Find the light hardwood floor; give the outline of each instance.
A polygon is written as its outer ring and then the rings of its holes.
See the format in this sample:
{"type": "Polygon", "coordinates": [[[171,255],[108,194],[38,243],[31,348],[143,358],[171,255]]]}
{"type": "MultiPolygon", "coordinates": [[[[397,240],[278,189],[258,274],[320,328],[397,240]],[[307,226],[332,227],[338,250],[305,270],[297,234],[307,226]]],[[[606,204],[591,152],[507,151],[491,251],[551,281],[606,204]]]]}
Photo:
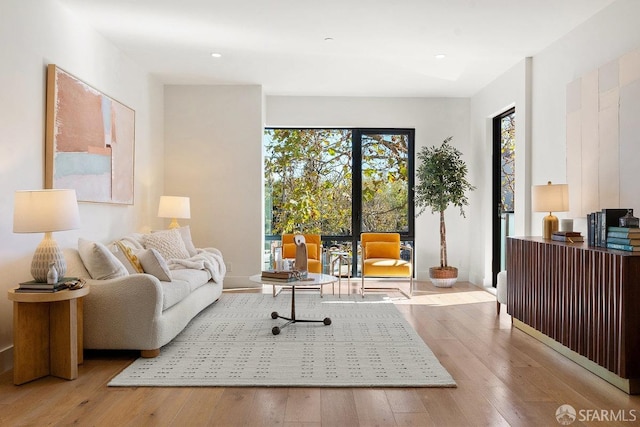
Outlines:
{"type": "MultiPolygon", "coordinates": [[[[418,288],[426,291],[409,301],[398,298],[397,306],[457,381],[458,388],[422,388],[410,389],[374,388],[107,388],[106,383],[135,358],[137,354],[126,352],[87,352],[77,380],[71,381],[48,377],[20,386],[13,386],[11,371],[0,375],[0,426],[37,425],[126,426],[410,426],[559,426],[554,414],[560,405],[568,404],[592,418],[590,422],[575,421],[572,425],[627,426],[640,424],[640,397],[628,395],[520,331],[512,328],[505,305],[497,317],[495,298],[490,294],[463,281],[450,289],[438,289],[427,283],[418,283],[418,288]],[[601,422],[603,414],[629,420],[635,416],[637,421],[601,422]]],[[[355,292],[358,281],[353,281],[350,291],[355,292]]]]}

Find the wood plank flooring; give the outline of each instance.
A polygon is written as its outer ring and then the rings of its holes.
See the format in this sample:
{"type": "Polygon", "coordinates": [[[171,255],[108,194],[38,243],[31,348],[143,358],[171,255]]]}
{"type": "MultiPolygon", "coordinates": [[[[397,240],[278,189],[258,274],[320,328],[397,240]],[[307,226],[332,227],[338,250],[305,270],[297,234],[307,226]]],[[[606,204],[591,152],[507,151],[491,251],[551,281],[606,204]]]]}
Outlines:
{"type": "MultiPolygon", "coordinates": [[[[431,348],[458,383],[458,388],[186,388],[108,388],[108,381],[137,357],[135,352],[87,352],[77,380],[71,381],[48,377],[19,386],[13,385],[12,371],[0,374],[0,426],[45,425],[118,426],[469,426],[560,426],[555,417],[556,408],[567,403],[584,414],[590,411],[591,420],[577,419],[571,426],[627,426],[640,424],[640,396],[630,396],[513,327],[505,306],[497,317],[495,298],[490,294],[468,283],[457,283],[452,289],[439,289],[421,281],[417,287],[425,292],[404,301],[398,293],[397,307],[431,348]],[[618,421],[605,422],[593,417],[593,413],[617,415],[618,421]]],[[[349,285],[343,284],[342,292],[356,293],[358,280],[349,285]]]]}

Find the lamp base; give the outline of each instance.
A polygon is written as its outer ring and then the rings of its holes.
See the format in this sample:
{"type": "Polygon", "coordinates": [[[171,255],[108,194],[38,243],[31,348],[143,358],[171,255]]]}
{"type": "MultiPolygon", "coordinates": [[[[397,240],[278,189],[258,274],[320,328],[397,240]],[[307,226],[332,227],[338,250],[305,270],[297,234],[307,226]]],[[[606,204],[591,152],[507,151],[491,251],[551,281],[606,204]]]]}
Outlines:
{"type": "Polygon", "coordinates": [[[543,218],[543,239],[551,239],[554,232],[558,231],[559,225],[558,218],[550,213],[543,218]]]}
{"type": "Polygon", "coordinates": [[[173,218],[169,225],[168,229],[180,228],[180,227],[179,223],[178,223],[176,218],[173,218]]]}
{"type": "Polygon", "coordinates": [[[47,232],[35,251],[32,261],[31,268],[31,273],[36,282],[47,282],[47,276],[50,264],[54,263],[59,279],[63,278],[66,273],[66,261],[62,252],[57,243],[52,237],[50,232],[47,232]]]}

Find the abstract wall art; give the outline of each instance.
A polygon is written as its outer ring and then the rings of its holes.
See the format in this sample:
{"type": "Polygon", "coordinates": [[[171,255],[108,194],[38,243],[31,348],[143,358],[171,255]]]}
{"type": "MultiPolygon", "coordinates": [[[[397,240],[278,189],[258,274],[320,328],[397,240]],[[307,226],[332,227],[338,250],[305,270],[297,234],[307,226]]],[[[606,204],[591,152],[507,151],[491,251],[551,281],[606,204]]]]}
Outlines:
{"type": "Polygon", "coordinates": [[[134,169],[135,111],[113,99],[51,63],[47,68],[47,93],[45,167],[45,187],[75,189],[78,201],[123,204],[133,204],[134,194],[134,169]]]}

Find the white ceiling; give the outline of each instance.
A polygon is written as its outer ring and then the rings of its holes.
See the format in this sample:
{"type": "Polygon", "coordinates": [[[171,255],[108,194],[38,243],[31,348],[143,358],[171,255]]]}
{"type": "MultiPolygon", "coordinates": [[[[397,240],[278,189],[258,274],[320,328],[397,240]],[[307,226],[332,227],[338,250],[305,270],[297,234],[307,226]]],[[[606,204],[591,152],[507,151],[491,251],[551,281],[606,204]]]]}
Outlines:
{"type": "Polygon", "coordinates": [[[83,19],[143,67],[167,84],[259,84],[268,95],[467,97],[475,93],[525,57],[533,56],[615,0],[58,0],[81,15],[83,19]],[[211,52],[222,53],[222,58],[212,59],[211,52]],[[434,57],[441,53],[448,55],[443,60],[434,57]]]}

